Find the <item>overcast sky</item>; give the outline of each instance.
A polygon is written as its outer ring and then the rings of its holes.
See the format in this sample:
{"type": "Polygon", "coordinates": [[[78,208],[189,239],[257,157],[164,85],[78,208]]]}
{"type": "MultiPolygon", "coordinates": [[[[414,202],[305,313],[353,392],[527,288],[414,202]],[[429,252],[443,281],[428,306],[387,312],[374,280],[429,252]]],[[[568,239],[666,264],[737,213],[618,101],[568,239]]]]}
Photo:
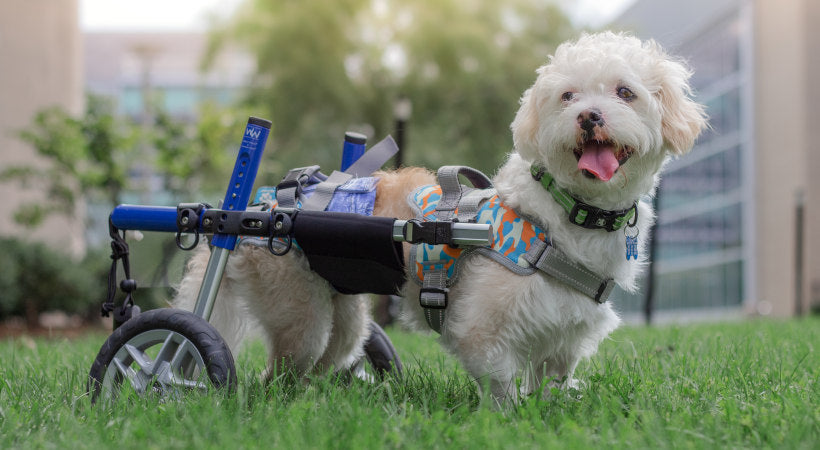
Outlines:
{"type": "MultiPolygon", "coordinates": [[[[80,21],[82,29],[88,31],[147,31],[202,30],[206,28],[209,14],[216,13],[221,16],[229,14],[241,0],[80,0],[80,21]]],[[[577,25],[598,26],[612,19],[634,0],[559,0],[569,5],[568,12],[577,25]]]]}

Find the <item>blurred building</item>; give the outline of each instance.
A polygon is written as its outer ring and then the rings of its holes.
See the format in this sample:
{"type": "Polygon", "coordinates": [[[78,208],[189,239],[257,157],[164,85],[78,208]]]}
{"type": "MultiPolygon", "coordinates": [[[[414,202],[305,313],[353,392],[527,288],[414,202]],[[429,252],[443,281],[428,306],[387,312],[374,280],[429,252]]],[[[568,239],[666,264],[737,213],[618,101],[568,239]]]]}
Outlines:
{"type": "Polygon", "coordinates": [[[220,52],[206,73],[200,69],[207,50],[209,36],[204,32],[89,32],[84,34],[84,64],[86,88],[89,92],[109,96],[118,100],[120,111],[136,120],[148,119],[145,99],[153,96],[161,102],[162,107],[177,118],[195,120],[197,107],[201,102],[210,101],[225,105],[237,100],[250,75],[255,70],[255,61],[249,54],[233,49],[220,52]]]}
{"type": "MultiPolygon", "coordinates": [[[[685,57],[695,72],[692,81],[698,100],[707,105],[713,129],[700,138],[692,153],[671,163],[662,180],[659,199],[658,242],[655,269],[655,303],[659,314],[681,318],[685,313],[730,314],[754,313],[786,317],[820,307],[820,176],[820,153],[812,149],[814,100],[820,102],[820,30],[814,25],[820,21],[820,2],[813,0],[780,1],[776,0],[638,0],[617,19],[612,27],[634,31],[640,38],[653,38],[674,53],[685,57]]],[[[625,298],[622,305],[628,310],[639,310],[640,298],[625,298]]]]}
{"type": "MultiPolygon", "coordinates": [[[[124,31],[86,32],[83,36],[85,85],[88,93],[110,97],[116,102],[119,113],[150,129],[154,122],[152,102],[179,121],[195,124],[201,103],[212,102],[224,107],[232,105],[245,93],[249,78],[255,70],[255,59],[250,54],[229,46],[220,51],[205,71],[201,68],[210,42],[207,31],[171,31],[155,32],[122,30],[124,31]]],[[[157,264],[166,241],[173,242],[173,234],[150,233],[138,244],[132,243],[132,273],[143,288],[160,287],[160,297],[168,294],[162,290],[169,284],[180,281],[185,252],[176,252],[169,269],[157,264]]],[[[153,148],[145,141],[140,151],[140,161],[129,167],[129,184],[132,190],[123,195],[122,201],[126,203],[173,205],[181,199],[169,196],[161,177],[155,173],[153,165],[148,163],[153,157],[153,148]]],[[[89,209],[95,228],[90,230],[88,240],[91,245],[105,245],[108,237],[106,217],[110,214],[110,205],[90,204],[89,209]]],[[[226,148],[226,152],[235,152],[236,148],[226,148]]],[[[188,199],[194,201],[208,199],[188,199]]]]}
{"type": "MultiPolygon", "coordinates": [[[[237,102],[255,68],[255,59],[248,54],[232,47],[224,49],[214,58],[207,71],[203,71],[202,64],[208,49],[208,34],[204,31],[154,32],[88,32],[83,35],[85,83],[87,92],[112,98],[118,104],[118,112],[147,127],[151,127],[154,120],[150,103],[155,102],[175,119],[191,123],[196,120],[199,106],[205,102],[213,102],[222,106],[228,106],[237,102]]],[[[163,183],[148,164],[130,167],[131,186],[136,189],[126,201],[146,204],[163,204],[173,200],[166,198],[163,183]]],[[[101,211],[99,206],[91,205],[94,217],[106,217],[108,205],[101,211]]],[[[143,159],[150,161],[152,149],[145,144],[143,159]]],[[[105,230],[94,230],[94,236],[106,236],[105,230]]]]}
{"type": "MultiPolygon", "coordinates": [[[[79,0],[5,0],[0,3],[0,133],[0,167],[47,163],[37,159],[34,149],[18,137],[21,130],[30,126],[36,113],[48,107],[59,106],[78,116],[84,112],[85,92],[114,97],[121,113],[149,126],[152,120],[146,99],[151,98],[160,101],[163,108],[177,119],[192,122],[196,120],[197,106],[205,100],[227,105],[237,100],[256,62],[247,54],[231,49],[220,52],[206,74],[200,67],[208,44],[207,32],[82,32],[79,23],[79,0]]],[[[56,215],[50,216],[42,226],[29,230],[16,224],[12,216],[19,205],[38,201],[45,193],[36,186],[0,182],[0,193],[5,202],[0,218],[0,235],[10,235],[46,242],[77,256],[84,254],[87,236],[100,235],[100,230],[86,232],[86,219],[90,215],[103,217],[109,213],[93,205],[81,204],[72,218],[56,215]]],[[[152,175],[146,168],[134,167],[131,174],[141,189],[152,190],[152,175]]],[[[97,219],[91,223],[105,223],[97,219]]]]}
{"type": "MultiPolygon", "coordinates": [[[[38,161],[34,149],[19,139],[19,132],[30,125],[36,112],[48,107],[58,106],[75,113],[81,113],[84,105],[82,61],[82,38],[78,21],[78,0],[5,0],[0,3],[0,167],[4,168],[17,165],[45,164],[45,161],[38,161]]],[[[0,196],[3,200],[3,209],[0,213],[0,236],[17,236],[46,242],[75,256],[81,255],[85,250],[83,227],[84,207],[80,205],[72,218],[55,215],[49,217],[41,227],[31,230],[20,227],[13,219],[14,211],[22,204],[40,201],[45,192],[36,185],[24,187],[17,182],[0,183],[0,196]]]]}

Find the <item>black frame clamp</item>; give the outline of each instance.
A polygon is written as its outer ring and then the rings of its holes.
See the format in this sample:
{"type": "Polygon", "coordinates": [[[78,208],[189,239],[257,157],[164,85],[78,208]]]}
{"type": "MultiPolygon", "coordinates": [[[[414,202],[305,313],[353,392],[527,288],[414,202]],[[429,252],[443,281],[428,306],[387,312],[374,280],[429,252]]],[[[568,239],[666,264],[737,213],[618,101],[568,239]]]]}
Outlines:
{"type": "Polygon", "coordinates": [[[453,239],[453,222],[447,221],[421,221],[417,219],[412,219],[405,222],[403,233],[407,241],[412,244],[423,243],[434,245],[444,244],[454,246],[453,239]]]}
{"type": "Polygon", "coordinates": [[[200,216],[204,210],[210,209],[210,205],[203,203],[182,203],[177,206],[177,218],[176,223],[178,230],[175,237],[175,241],[178,248],[185,251],[194,249],[199,242],[199,236],[200,216]],[[183,246],[181,242],[181,233],[194,233],[195,237],[193,244],[187,247],[183,246]]]}

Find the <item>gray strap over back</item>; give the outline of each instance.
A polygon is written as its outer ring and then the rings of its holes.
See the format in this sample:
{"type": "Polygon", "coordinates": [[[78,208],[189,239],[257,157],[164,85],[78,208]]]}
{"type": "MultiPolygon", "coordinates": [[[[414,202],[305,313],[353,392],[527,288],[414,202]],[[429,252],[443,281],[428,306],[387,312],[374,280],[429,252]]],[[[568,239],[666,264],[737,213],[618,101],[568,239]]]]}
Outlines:
{"type": "Polygon", "coordinates": [[[330,202],[336,189],[353,177],[352,175],[334,170],[328,178],[317,185],[312,196],[303,202],[302,209],[306,210],[323,211],[326,209],[330,202]]]}
{"type": "Polygon", "coordinates": [[[388,135],[387,137],[373,146],[348,168],[344,172],[354,177],[365,177],[369,176],[374,172],[379,169],[392,157],[397,153],[399,149],[396,143],[392,137],[388,135]]]}

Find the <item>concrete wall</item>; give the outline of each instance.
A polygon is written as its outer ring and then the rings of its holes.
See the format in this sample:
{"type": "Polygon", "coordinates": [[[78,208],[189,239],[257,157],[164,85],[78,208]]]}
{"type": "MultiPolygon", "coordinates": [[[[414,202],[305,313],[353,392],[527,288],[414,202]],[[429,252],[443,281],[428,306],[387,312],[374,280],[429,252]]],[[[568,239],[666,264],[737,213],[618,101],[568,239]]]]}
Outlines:
{"type": "Polygon", "coordinates": [[[807,162],[812,110],[807,99],[808,71],[806,56],[809,50],[807,39],[808,22],[803,19],[807,5],[816,0],[757,0],[754,5],[754,40],[755,52],[754,88],[755,102],[756,225],[757,265],[755,269],[757,286],[758,302],[767,302],[772,306],[771,315],[786,316],[794,314],[796,289],[796,228],[795,211],[798,195],[806,189],[807,162]]]}
{"type": "MultiPolygon", "coordinates": [[[[807,139],[805,174],[806,182],[805,242],[804,249],[805,260],[803,294],[803,313],[810,309],[820,310],[820,152],[817,148],[816,139],[807,139]]],[[[811,115],[820,105],[820,29],[817,25],[820,21],[820,2],[813,0],[805,0],[802,25],[805,30],[806,44],[803,49],[806,64],[805,93],[807,135],[813,137],[817,134],[809,134],[817,130],[812,128],[814,124],[811,115]]]]}
{"type": "MultiPolygon", "coordinates": [[[[17,137],[20,130],[29,126],[36,112],[46,107],[59,105],[74,113],[80,114],[83,108],[82,43],[78,19],[78,0],[2,0],[0,4],[0,167],[18,164],[45,163],[35,160],[35,151],[17,137]]],[[[84,252],[83,221],[84,211],[78,210],[76,219],[54,216],[36,230],[27,230],[15,224],[12,218],[14,209],[23,202],[35,202],[44,194],[35,187],[23,188],[16,183],[1,183],[0,196],[3,200],[3,208],[0,212],[0,236],[14,235],[44,241],[77,257],[84,252]]]]}

